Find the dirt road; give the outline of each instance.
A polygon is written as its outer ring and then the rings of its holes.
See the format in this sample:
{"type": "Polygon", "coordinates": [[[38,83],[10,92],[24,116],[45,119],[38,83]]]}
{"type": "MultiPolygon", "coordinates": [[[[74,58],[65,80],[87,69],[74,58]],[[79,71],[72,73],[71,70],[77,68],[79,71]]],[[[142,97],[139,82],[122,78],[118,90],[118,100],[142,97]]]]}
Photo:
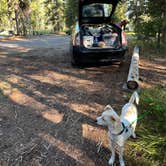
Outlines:
{"type": "MultiPolygon", "coordinates": [[[[122,91],[122,86],[126,80],[129,65],[129,61],[124,65],[120,67],[116,65],[106,66],[87,67],[82,69],[74,68],[70,65],[69,48],[69,37],[61,36],[45,36],[27,40],[6,41],[0,42],[0,129],[0,166],[62,166],[105,166],[111,154],[108,149],[107,130],[96,125],[95,120],[98,115],[102,112],[105,105],[110,103],[119,113],[121,107],[126,101],[126,93],[122,91]],[[100,153],[97,153],[97,143],[101,141],[103,142],[100,153]]],[[[142,71],[146,77],[146,70],[147,62],[142,67],[142,71]]],[[[128,155],[125,160],[130,160],[128,155]]],[[[147,85],[150,81],[146,80],[147,85]]],[[[132,166],[135,162],[131,161],[132,166]]]]}

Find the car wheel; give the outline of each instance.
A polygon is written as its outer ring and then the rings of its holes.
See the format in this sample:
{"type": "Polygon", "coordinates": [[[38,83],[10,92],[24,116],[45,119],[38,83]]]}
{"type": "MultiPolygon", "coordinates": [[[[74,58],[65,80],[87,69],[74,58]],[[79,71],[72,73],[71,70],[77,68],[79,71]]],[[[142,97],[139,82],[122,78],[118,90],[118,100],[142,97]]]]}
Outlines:
{"type": "Polygon", "coordinates": [[[78,66],[78,62],[76,62],[72,57],[71,64],[74,68],[75,67],[78,66]]]}
{"type": "Polygon", "coordinates": [[[73,57],[73,54],[71,57],[71,64],[73,67],[77,67],[81,64],[79,60],[73,57]]]}
{"type": "Polygon", "coordinates": [[[122,60],[120,60],[119,67],[123,68],[126,64],[127,62],[127,57],[126,54],[122,60]]]}
{"type": "Polygon", "coordinates": [[[120,66],[123,66],[125,64],[126,60],[124,59],[120,61],[120,66]]]}

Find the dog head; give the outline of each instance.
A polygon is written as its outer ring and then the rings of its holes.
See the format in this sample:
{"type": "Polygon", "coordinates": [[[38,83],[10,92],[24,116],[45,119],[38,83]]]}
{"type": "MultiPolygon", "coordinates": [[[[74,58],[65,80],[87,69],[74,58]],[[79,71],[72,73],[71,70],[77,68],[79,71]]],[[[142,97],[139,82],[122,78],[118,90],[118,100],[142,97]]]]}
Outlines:
{"type": "Polygon", "coordinates": [[[110,105],[107,105],[104,109],[104,111],[101,116],[100,115],[97,119],[97,123],[98,125],[109,126],[113,126],[111,127],[115,126],[120,123],[120,118],[114,110],[110,105]]]}

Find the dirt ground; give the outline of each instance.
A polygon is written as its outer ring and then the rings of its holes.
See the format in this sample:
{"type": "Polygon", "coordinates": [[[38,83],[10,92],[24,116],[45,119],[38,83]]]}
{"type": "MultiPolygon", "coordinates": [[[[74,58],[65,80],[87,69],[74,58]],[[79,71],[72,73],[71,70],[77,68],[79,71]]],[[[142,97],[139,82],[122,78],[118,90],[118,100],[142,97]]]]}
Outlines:
{"type": "MultiPolygon", "coordinates": [[[[69,46],[69,37],[53,36],[49,45],[49,37],[43,39],[46,46],[41,44],[33,46],[33,41],[28,40],[28,44],[21,45],[24,41],[11,41],[11,43],[7,41],[0,42],[0,166],[106,166],[111,153],[108,148],[107,130],[98,126],[95,122],[96,117],[100,115],[105,105],[110,104],[119,112],[121,108],[126,101],[126,95],[129,93],[122,90],[122,86],[126,81],[130,61],[131,51],[129,51],[129,55],[126,62],[123,66],[114,65],[79,68],[74,68],[70,65],[69,46]],[[103,141],[99,154],[97,151],[98,144],[103,141]],[[54,37],[57,40],[52,44],[54,37]]],[[[141,57],[140,67],[141,79],[141,86],[149,87],[158,84],[166,85],[166,70],[165,59],[159,58],[150,61],[141,57]]],[[[126,163],[130,156],[125,156],[126,163]]],[[[35,42],[39,39],[33,39],[35,42]]]]}

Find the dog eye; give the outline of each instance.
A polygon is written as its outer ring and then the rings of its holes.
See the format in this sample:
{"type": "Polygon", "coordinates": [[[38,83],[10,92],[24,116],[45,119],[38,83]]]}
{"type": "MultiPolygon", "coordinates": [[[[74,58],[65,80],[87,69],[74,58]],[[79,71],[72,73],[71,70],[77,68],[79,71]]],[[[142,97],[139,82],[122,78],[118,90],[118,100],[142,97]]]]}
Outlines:
{"type": "Polygon", "coordinates": [[[102,117],[102,120],[105,121],[104,117],[102,117]]]}
{"type": "Polygon", "coordinates": [[[112,121],[116,121],[115,120],[112,116],[111,119],[112,121]]]}

